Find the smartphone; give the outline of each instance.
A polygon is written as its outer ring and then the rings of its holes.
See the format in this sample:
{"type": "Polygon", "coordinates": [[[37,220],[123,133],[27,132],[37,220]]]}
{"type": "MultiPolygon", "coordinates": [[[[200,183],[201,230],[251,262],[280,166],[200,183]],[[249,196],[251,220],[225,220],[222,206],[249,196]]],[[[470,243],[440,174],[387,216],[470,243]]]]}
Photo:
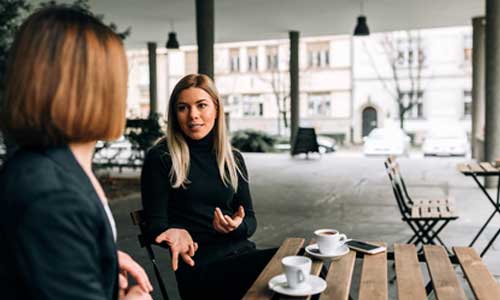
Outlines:
{"type": "Polygon", "coordinates": [[[386,250],[386,248],[385,247],[373,244],[358,240],[351,240],[346,243],[350,249],[361,252],[369,254],[374,254],[382,252],[386,250]]]}

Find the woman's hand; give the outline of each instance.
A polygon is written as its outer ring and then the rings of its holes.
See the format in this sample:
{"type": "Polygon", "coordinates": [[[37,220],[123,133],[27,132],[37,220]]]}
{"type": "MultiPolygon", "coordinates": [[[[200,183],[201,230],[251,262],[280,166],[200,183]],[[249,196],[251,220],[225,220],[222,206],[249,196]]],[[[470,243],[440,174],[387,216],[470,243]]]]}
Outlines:
{"type": "Polygon", "coordinates": [[[194,266],[194,261],[192,258],[197,250],[198,248],[198,244],[192,240],[192,238],[187,230],[183,229],[175,228],[171,228],[162,233],[155,239],[156,243],[166,242],[169,246],[171,251],[172,257],[172,267],[175,272],[178,267],[178,260],[179,254],[184,261],[190,266],[194,266]]]}
{"type": "Polygon", "coordinates": [[[223,233],[228,233],[234,230],[239,227],[243,220],[245,216],[244,207],[240,205],[238,211],[234,213],[231,217],[227,215],[223,215],[222,211],[217,206],[214,212],[213,225],[214,229],[218,232],[223,233]]]}
{"type": "Polygon", "coordinates": [[[128,281],[127,276],[121,273],[119,275],[119,300],[152,300],[152,298],[149,293],[149,292],[144,291],[142,287],[138,285],[135,285],[129,288],[128,287],[128,281]]]}
{"type": "Polygon", "coordinates": [[[135,285],[129,288],[128,287],[128,282],[127,275],[120,273],[118,279],[120,290],[118,294],[118,299],[121,300],[153,300],[153,299],[149,293],[144,291],[142,287],[138,285],[135,285]]]}
{"type": "Polygon", "coordinates": [[[144,291],[148,293],[152,291],[153,289],[152,285],[146,273],[142,267],[136,262],[126,253],[121,251],[117,251],[120,272],[126,279],[128,273],[133,278],[144,291]]]}

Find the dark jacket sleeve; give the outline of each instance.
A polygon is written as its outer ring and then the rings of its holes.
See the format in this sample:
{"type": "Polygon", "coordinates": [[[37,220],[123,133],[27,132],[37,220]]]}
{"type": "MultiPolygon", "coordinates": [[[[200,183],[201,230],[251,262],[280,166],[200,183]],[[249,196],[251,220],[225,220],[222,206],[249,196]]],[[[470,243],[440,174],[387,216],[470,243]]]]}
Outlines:
{"type": "Polygon", "coordinates": [[[234,208],[235,212],[241,204],[245,211],[245,217],[243,221],[239,227],[231,233],[234,236],[241,238],[247,238],[251,236],[255,233],[257,226],[257,222],[255,217],[255,213],[253,209],[252,199],[250,194],[249,183],[249,178],[244,159],[240,152],[236,151],[233,151],[234,156],[240,170],[243,174],[238,174],[238,189],[233,198],[234,208]]]}
{"type": "Polygon", "coordinates": [[[68,192],[51,192],[50,195],[41,195],[42,201],[38,199],[30,199],[30,204],[20,219],[15,233],[13,233],[17,264],[20,268],[19,272],[33,293],[29,299],[41,299],[103,300],[108,299],[105,293],[105,289],[102,285],[102,270],[99,265],[102,260],[99,256],[98,242],[96,238],[97,234],[100,230],[100,226],[104,226],[95,208],[91,207],[76,196],[68,192]]]}
{"type": "Polygon", "coordinates": [[[142,202],[147,222],[147,227],[149,239],[153,241],[158,235],[169,228],[168,211],[168,204],[171,187],[169,177],[170,168],[165,157],[169,155],[166,151],[162,151],[157,145],[149,150],[145,158],[141,174],[141,188],[142,202]]]}

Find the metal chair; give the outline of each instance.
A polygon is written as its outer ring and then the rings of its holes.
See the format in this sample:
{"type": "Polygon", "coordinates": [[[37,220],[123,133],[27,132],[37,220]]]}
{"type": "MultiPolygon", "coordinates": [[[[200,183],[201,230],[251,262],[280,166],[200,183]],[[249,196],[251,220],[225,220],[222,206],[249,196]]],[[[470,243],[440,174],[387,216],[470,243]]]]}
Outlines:
{"type": "Polygon", "coordinates": [[[409,226],[415,234],[406,242],[415,244],[418,247],[424,244],[436,244],[436,241],[445,247],[449,252],[448,248],[438,235],[445,227],[449,222],[459,218],[454,212],[452,201],[446,200],[427,200],[413,201],[410,197],[403,179],[399,170],[399,165],[390,157],[384,163],[402,218],[409,226]]]}
{"type": "Polygon", "coordinates": [[[140,233],[138,236],[139,245],[143,248],[146,248],[147,253],[150,260],[153,265],[155,274],[162,296],[163,300],[169,300],[169,298],[162,278],[157,264],[155,258],[154,252],[152,248],[152,244],[148,240],[146,237],[146,232],[145,225],[144,214],[143,210],[138,210],[130,213],[132,220],[133,224],[139,227],[140,233]]]}

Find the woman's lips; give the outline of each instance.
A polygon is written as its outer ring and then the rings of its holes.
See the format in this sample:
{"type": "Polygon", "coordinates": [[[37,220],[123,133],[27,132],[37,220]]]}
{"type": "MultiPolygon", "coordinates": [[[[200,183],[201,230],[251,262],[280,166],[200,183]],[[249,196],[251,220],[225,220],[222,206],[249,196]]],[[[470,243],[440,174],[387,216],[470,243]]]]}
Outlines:
{"type": "Polygon", "coordinates": [[[196,131],[203,127],[203,124],[189,124],[188,126],[190,130],[195,131],[196,131]]]}

